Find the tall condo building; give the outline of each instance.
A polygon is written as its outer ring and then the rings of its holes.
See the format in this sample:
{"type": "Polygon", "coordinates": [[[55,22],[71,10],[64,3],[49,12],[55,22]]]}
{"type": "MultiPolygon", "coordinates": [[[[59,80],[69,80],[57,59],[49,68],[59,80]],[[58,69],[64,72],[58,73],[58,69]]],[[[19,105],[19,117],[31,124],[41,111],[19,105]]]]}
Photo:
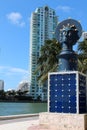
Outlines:
{"type": "Polygon", "coordinates": [[[36,11],[31,14],[30,27],[30,62],[31,84],[30,91],[31,97],[32,95],[35,99],[40,96],[42,100],[46,100],[47,98],[47,85],[44,85],[42,88],[39,84],[37,80],[37,79],[39,75],[39,71],[38,74],[36,74],[34,73],[36,69],[37,65],[37,62],[40,55],[40,51],[42,44],[43,46],[46,40],[55,38],[55,36],[53,32],[55,32],[56,27],[58,22],[58,19],[56,15],[55,10],[50,8],[51,7],[45,6],[44,7],[40,7],[35,10],[36,11]]]}

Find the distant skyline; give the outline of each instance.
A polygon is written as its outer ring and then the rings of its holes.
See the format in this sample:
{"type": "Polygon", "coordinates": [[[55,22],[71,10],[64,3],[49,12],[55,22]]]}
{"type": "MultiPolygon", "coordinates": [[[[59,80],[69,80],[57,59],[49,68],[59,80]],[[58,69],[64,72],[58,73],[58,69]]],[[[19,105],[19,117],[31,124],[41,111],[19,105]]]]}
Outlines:
{"type": "Polygon", "coordinates": [[[41,7],[46,5],[55,10],[56,11],[56,15],[58,15],[59,22],[66,19],[70,17],[79,21],[80,21],[83,29],[83,31],[87,31],[87,9],[86,0],[80,0],[75,1],[69,0],[45,0],[37,0],[39,1],[33,0],[0,0],[0,80],[4,80],[5,84],[4,88],[5,90],[12,89],[17,89],[19,83],[23,80],[29,80],[30,75],[29,70],[29,63],[30,35],[30,19],[31,13],[35,11],[37,9],[35,8],[41,7]]]}

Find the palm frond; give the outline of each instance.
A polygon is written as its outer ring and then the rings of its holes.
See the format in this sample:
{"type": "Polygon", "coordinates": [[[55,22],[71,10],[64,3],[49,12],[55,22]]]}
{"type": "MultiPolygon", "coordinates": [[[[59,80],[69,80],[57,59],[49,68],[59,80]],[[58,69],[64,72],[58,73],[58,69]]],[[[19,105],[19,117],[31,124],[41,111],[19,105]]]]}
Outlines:
{"type": "Polygon", "coordinates": [[[37,73],[39,71],[40,76],[39,74],[38,78],[39,82],[43,83],[47,80],[48,76],[49,71],[50,72],[54,72],[56,69],[58,65],[57,66],[58,62],[57,55],[59,54],[61,50],[61,46],[60,45],[57,41],[56,39],[52,39],[54,40],[49,40],[45,41],[45,42],[44,46],[41,47],[41,51],[40,56],[38,60],[38,63],[37,68],[35,72],[37,73]]]}

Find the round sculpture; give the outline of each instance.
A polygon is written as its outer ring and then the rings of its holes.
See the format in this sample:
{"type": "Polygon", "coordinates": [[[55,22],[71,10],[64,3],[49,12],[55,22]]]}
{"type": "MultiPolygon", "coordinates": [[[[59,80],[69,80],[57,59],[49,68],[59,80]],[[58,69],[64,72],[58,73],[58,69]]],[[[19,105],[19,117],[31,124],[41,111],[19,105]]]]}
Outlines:
{"type": "Polygon", "coordinates": [[[56,38],[61,45],[62,46],[62,50],[59,56],[58,57],[59,63],[58,68],[59,66],[58,71],[66,71],[77,70],[77,55],[73,50],[73,45],[76,44],[76,43],[80,38],[82,34],[82,29],[81,24],[77,21],[73,19],[68,19],[66,20],[65,20],[58,24],[57,28],[56,29],[56,33],[55,31],[56,38]]]}
{"type": "Polygon", "coordinates": [[[82,29],[81,24],[77,21],[73,19],[69,19],[65,20],[58,24],[57,28],[56,29],[56,33],[55,31],[56,37],[57,39],[60,43],[65,42],[68,44],[74,45],[79,39],[81,37],[82,33],[82,29]]]}

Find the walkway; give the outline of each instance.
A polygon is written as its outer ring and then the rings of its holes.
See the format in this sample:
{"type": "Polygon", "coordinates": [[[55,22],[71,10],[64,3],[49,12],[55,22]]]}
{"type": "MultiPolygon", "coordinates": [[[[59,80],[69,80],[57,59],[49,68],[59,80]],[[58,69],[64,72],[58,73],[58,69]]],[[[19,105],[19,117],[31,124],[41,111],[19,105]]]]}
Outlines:
{"type": "Polygon", "coordinates": [[[10,119],[11,118],[7,119],[0,120],[0,130],[49,130],[46,128],[43,129],[39,124],[39,116],[37,116],[33,117],[35,116],[31,117],[17,118],[18,119],[14,118],[10,119]]]}

